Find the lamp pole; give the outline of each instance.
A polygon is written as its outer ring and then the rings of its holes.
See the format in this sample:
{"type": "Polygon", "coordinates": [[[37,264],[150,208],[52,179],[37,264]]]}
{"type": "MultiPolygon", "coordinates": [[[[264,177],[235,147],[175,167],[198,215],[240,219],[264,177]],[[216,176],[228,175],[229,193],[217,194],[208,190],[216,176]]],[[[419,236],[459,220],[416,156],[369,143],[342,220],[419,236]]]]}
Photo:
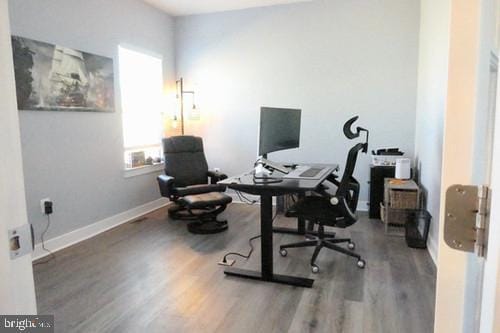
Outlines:
{"type": "Polygon", "coordinates": [[[184,100],[183,82],[183,78],[181,77],[178,81],[180,89],[180,95],[179,93],[180,103],[180,108],[181,126],[181,134],[184,135],[184,100]]]}
{"type": "Polygon", "coordinates": [[[181,128],[181,132],[183,136],[184,134],[184,94],[191,94],[192,96],[192,109],[195,110],[196,108],[195,101],[194,103],[195,97],[195,93],[193,90],[189,91],[185,91],[184,88],[184,84],[182,76],[180,79],[176,81],[177,98],[180,100],[180,106],[181,128]]]}

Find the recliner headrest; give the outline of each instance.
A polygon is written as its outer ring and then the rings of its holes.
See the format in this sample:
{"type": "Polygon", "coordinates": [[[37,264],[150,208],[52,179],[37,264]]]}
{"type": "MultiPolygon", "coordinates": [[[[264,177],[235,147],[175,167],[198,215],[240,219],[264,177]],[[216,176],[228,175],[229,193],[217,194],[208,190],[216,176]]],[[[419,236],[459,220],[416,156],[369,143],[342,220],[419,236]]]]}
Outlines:
{"type": "Polygon", "coordinates": [[[203,143],[201,137],[191,136],[175,136],[171,137],[162,139],[163,145],[164,153],[175,153],[196,152],[203,152],[203,143]]]}

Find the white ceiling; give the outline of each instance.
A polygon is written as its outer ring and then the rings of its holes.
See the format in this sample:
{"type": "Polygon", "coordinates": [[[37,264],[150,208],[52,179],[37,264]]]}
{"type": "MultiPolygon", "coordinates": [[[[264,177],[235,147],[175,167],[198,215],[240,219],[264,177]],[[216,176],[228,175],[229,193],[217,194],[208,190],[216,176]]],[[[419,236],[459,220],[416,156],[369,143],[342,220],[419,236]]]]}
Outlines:
{"type": "Polygon", "coordinates": [[[142,0],[174,16],[179,16],[224,11],[268,6],[310,1],[312,0],[142,0]]]}

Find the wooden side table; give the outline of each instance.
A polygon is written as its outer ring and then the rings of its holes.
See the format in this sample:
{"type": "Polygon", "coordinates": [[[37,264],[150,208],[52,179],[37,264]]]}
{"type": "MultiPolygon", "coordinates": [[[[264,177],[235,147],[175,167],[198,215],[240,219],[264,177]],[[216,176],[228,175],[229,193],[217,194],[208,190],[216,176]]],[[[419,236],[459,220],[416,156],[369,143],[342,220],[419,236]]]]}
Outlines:
{"type": "Polygon", "coordinates": [[[385,226],[385,233],[391,235],[404,236],[404,229],[401,233],[401,228],[403,228],[411,212],[420,208],[421,189],[413,180],[400,180],[392,178],[387,178],[384,183],[384,202],[381,208],[381,216],[385,226]],[[390,227],[396,227],[400,230],[397,232],[390,232],[390,227]]]}

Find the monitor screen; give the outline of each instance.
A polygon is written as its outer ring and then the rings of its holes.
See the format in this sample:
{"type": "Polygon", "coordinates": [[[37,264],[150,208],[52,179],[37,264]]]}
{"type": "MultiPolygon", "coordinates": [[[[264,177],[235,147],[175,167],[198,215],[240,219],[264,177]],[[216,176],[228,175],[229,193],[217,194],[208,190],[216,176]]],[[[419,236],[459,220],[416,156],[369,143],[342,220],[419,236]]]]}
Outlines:
{"type": "Polygon", "coordinates": [[[299,147],[300,133],[301,113],[301,109],[290,109],[278,108],[262,107],[260,117],[259,153],[260,156],[271,152],[299,147]]]}

